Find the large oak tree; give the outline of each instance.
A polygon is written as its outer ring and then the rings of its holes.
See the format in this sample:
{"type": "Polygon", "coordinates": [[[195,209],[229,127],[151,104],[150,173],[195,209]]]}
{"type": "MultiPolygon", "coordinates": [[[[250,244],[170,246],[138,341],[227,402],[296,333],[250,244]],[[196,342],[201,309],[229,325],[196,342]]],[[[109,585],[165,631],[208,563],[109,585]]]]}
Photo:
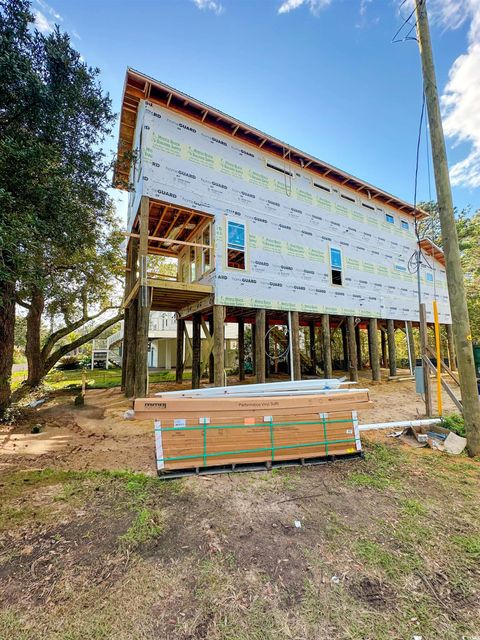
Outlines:
{"type": "MultiPolygon", "coordinates": [[[[105,293],[111,293],[110,277],[116,259],[101,249],[108,243],[112,215],[107,190],[109,183],[109,164],[101,148],[114,122],[110,99],[103,92],[98,80],[99,70],[90,68],[72,47],[68,36],[57,28],[46,36],[35,30],[29,4],[26,0],[0,0],[0,414],[9,404],[16,300],[28,308],[27,353],[29,368],[29,384],[36,385],[58,354],[54,349],[58,333],[42,345],[40,334],[41,317],[47,307],[65,319],[65,325],[58,330],[63,338],[105,308],[105,293]]],[[[115,314],[105,322],[116,322],[120,314],[115,314]]]]}

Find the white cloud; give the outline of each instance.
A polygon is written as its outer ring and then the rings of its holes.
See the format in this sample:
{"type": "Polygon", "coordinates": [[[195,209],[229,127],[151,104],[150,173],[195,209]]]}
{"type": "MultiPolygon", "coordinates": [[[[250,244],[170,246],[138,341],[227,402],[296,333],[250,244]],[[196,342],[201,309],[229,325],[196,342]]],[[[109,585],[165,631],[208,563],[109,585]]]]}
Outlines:
{"type": "Polygon", "coordinates": [[[64,21],[62,17],[53,7],[48,4],[43,0],[34,0],[37,5],[42,9],[44,13],[46,13],[53,19],[57,22],[62,21],[64,21]]]}
{"type": "Polygon", "coordinates": [[[331,4],[332,0],[283,0],[283,1],[278,10],[278,14],[288,13],[298,8],[303,5],[307,6],[312,14],[317,15],[323,9],[327,7],[331,4]]]}
{"type": "Polygon", "coordinates": [[[480,0],[436,0],[436,18],[441,20],[443,25],[449,28],[457,28],[469,20],[471,21],[468,34],[468,50],[455,60],[449,72],[449,78],[441,99],[444,119],[444,132],[456,144],[465,143],[471,146],[466,157],[452,167],[450,173],[453,185],[480,188],[480,0]]]}
{"type": "Polygon", "coordinates": [[[35,26],[40,32],[44,34],[53,31],[54,25],[52,22],[50,22],[44,14],[37,10],[34,10],[34,18],[35,18],[34,22],[35,26]]]}
{"type": "Polygon", "coordinates": [[[224,8],[222,4],[216,0],[192,0],[197,7],[202,10],[207,10],[211,11],[217,15],[221,15],[224,11],[224,8]]]}

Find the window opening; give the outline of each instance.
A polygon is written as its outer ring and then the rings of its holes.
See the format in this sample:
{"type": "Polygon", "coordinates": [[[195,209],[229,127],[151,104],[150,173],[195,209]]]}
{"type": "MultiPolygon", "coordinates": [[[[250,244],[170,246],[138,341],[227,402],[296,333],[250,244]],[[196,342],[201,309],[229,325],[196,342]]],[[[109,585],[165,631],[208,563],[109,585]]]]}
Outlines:
{"type": "Polygon", "coordinates": [[[245,270],[246,268],[245,253],[245,224],[231,221],[228,221],[227,228],[227,266],[230,268],[245,270]]]}
{"type": "Polygon", "coordinates": [[[331,281],[333,285],[339,286],[343,285],[343,267],[342,254],[341,250],[334,248],[330,248],[330,255],[331,277],[331,281]]]}

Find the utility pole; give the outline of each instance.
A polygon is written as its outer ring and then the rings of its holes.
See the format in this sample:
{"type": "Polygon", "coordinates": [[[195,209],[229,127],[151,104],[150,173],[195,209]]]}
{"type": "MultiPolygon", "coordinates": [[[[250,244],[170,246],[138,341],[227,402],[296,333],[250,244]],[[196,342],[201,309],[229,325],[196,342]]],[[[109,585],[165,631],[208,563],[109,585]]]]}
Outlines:
{"type": "Polygon", "coordinates": [[[415,7],[417,22],[417,32],[422,65],[425,95],[428,113],[435,179],[443,244],[445,254],[447,281],[453,325],[454,340],[458,363],[458,369],[468,447],[470,456],[480,455],[480,406],[473,355],[472,342],[458,239],[456,228],[444,137],[439,104],[426,4],[426,0],[415,0],[415,7]]]}

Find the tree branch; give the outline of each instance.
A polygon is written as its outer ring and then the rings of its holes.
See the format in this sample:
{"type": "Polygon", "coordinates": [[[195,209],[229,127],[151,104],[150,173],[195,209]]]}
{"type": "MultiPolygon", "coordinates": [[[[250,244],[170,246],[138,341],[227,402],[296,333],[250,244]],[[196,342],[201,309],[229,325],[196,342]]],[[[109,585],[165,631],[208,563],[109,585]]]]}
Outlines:
{"type": "Polygon", "coordinates": [[[23,300],[17,295],[15,297],[15,302],[19,305],[23,307],[28,310],[30,310],[32,306],[23,300]]]}
{"type": "Polygon", "coordinates": [[[41,351],[42,359],[46,360],[54,346],[57,342],[85,324],[96,319],[108,310],[119,308],[115,306],[110,306],[102,309],[98,313],[91,316],[83,316],[75,322],[66,323],[66,326],[61,328],[51,334],[46,341],[41,351]]]}
{"type": "Polygon", "coordinates": [[[122,310],[122,312],[104,322],[93,329],[88,333],[59,348],[49,356],[45,363],[45,374],[55,365],[58,360],[68,353],[94,339],[104,331],[114,324],[122,320],[124,315],[122,310]]]}

